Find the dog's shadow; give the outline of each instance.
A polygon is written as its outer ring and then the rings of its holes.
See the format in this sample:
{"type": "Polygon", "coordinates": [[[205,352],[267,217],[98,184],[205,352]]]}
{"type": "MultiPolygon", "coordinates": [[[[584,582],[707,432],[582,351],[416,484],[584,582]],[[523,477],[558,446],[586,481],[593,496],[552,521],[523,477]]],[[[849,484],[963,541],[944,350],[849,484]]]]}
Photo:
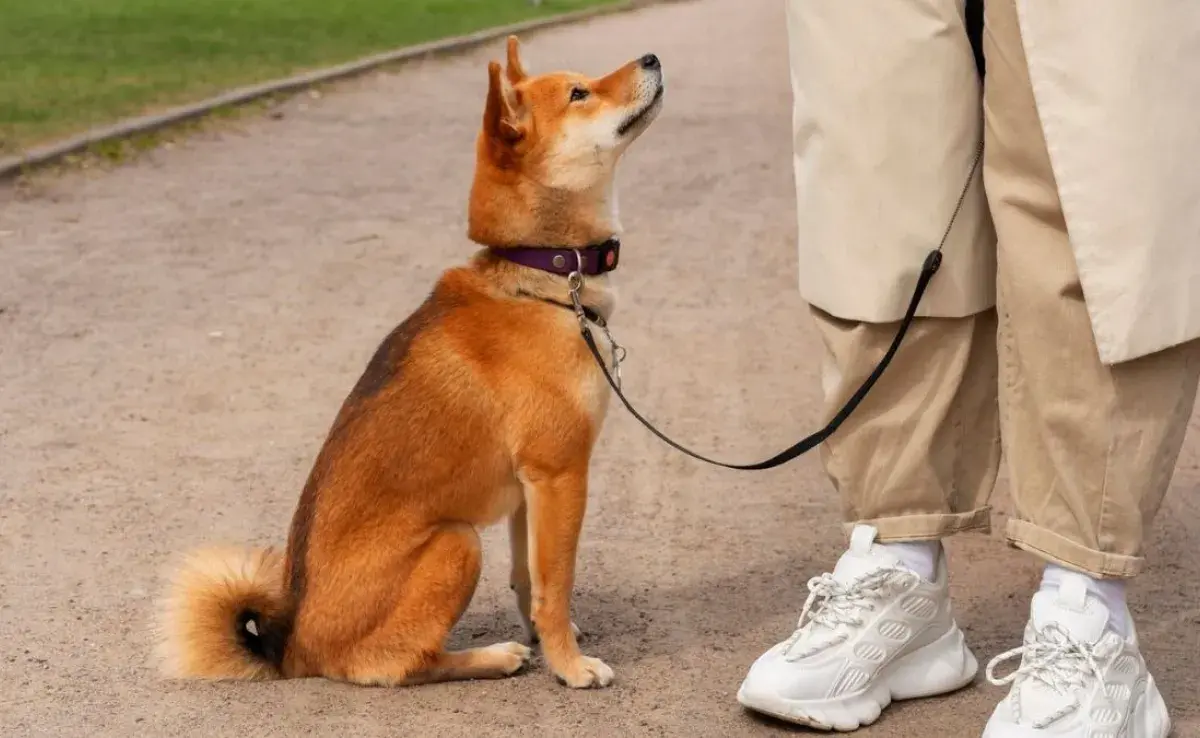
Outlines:
{"type": "MultiPolygon", "coordinates": [[[[677,585],[653,586],[624,584],[610,589],[595,581],[582,580],[577,584],[572,606],[582,631],[585,650],[603,651],[605,660],[615,667],[627,666],[649,658],[669,656],[698,646],[710,651],[752,649],[773,628],[795,620],[807,594],[805,574],[820,564],[798,551],[796,555],[763,562],[731,574],[696,579],[677,585]]],[[[448,644],[453,648],[473,647],[504,639],[520,640],[522,634],[514,602],[505,596],[502,602],[468,610],[455,629],[448,644]]]]}

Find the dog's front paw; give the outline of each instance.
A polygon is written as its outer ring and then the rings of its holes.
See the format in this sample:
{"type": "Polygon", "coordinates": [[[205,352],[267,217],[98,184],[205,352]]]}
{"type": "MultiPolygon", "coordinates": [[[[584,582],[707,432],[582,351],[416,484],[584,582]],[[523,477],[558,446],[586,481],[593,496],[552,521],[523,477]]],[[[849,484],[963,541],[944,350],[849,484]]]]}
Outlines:
{"type": "Polygon", "coordinates": [[[570,688],[597,688],[610,686],[614,678],[614,671],[600,659],[584,656],[579,656],[565,669],[557,674],[558,678],[570,688]]]}

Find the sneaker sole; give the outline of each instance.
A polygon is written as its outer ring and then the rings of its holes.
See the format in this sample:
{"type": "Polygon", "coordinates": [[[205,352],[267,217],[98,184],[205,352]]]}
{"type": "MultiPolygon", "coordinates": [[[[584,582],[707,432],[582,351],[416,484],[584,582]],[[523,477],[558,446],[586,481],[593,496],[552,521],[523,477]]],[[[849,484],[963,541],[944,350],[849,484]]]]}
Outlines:
{"type": "Polygon", "coordinates": [[[875,722],[886,707],[893,701],[935,696],[955,691],[971,684],[978,671],[978,662],[966,644],[962,631],[956,625],[941,638],[882,668],[872,683],[858,693],[828,700],[793,700],[774,694],[747,691],[743,685],[737,696],[740,704],[749,709],[790,723],[825,731],[852,731],[875,722]]]}
{"type": "Polygon", "coordinates": [[[1145,707],[1143,715],[1144,734],[1149,738],[1168,738],[1172,727],[1165,701],[1158,689],[1153,676],[1148,675],[1147,689],[1143,703],[1145,707]]]}
{"type": "MultiPolygon", "coordinates": [[[[1148,675],[1145,689],[1124,726],[1121,735],[1133,738],[1168,738],[1171,731],[1171,723],[1165,702],[1156,686],[1153,676],[1148,675]]],[[[1028,735],[1028,729],[1007,723],[997,723],[994,716],[986,727],[982,738],[1003,738],[1016,735],[1023,736],[1028,735]]]]}

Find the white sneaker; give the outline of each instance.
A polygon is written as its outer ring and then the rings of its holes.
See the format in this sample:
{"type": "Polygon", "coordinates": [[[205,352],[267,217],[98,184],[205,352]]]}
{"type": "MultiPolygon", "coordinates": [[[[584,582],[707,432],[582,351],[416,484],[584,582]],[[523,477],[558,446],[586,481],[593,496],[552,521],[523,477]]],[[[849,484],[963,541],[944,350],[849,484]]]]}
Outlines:
{"type": "Polygon", "coordinates": [[[1136,633],[1125,639],[1109,627],[1109,609],[1094,595],[1089,593],[1085,576],[1067,573],[1056,590],[1042,590],[1034,596],[1023,646],[996,657],[987,666],[987,678],[998,686],[1012,683],[1010,692],[994,712],[985,729],[984,738],[1167,738],[1171,728],[1165,703],[1138,649],[1136,633]],[[1021,664],[1015,672],[997,680],[994,671],[1000,663],[1020,656],[1021,664]]]}
{"type": "Polygon", "coordinates": [[[944,553],[939,554],[934,582],[924,580],[885,549],[874,544],[876,529],[858,525],[852,532],[849,550],[840,558],[833,573],[809,580],[810,593],[793,636],[764,653],[752,666],[737,695],[744,707],[790,722],[819,729],[847,731],[873,723],[892,700],[931,696],[956,690],[972,682],[979,667],[951,613],[944,553]]]}

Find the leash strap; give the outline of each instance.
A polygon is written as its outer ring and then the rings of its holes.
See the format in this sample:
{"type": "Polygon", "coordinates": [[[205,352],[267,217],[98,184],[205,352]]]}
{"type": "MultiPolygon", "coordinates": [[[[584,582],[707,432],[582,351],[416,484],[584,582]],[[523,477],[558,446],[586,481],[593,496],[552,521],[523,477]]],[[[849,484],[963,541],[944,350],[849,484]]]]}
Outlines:
{"type": "MultiPolygon", "coordinates": [[[[929,253],[925,259],[912,296],[899,328],[888,350],[872,372],[826,426],[779,453],[761,462],[750,464],[734,464],[718,461],[694,452],[671,439],[638,412],[622,391],[619,380],[614,378],[602,356],[588,321],[595,322],[607,335],[608,329],[604,320],[584,309],[581,303],[582,276],[577,272],[570,277],[571,297],[580,325],[582,336],[589,350],[613,391],[631,415],[648,430],[671,447],[697,460],[716,466],[734,470],[752,471],[773,469],[791,461],[816,447],[832,436],[868,395],[893,359],[912,323],[921,300],[942,262],[942,251],[962,208],[982,158],[983,147],[980,143],[961,193],[937,248],[929,253]]],[[[619,357],[625,352],[608,338],[613,345],[614,371],[619,372],[619,357]]]]}

